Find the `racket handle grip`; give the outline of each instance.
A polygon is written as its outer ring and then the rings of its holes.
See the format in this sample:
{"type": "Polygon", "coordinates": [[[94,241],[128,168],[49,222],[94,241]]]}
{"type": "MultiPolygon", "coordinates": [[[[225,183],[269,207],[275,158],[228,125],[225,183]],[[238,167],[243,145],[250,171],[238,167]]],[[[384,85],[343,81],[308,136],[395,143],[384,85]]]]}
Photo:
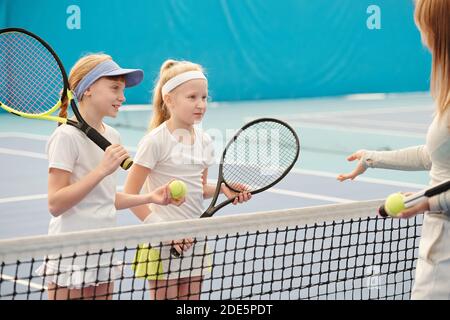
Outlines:
{"type": "Polygon", "coordinates": [[[174,257],[179,258],[180,256],[180,254],[173,246],[170,251],[171,255],[174,257]]]}
{"type": "Polygon", "coordinates": [[[127,170],[133,165],[133,161],[130,157],[126,159],[121,163],[121,167],[125,170],[127,170]]]}
{"type": "MultiPolygon", "coordinates": [[[[92,128],[89,128],[89,130],[85,131],[86,135],[103,150],[105,151],[107,147],[109,147],[111,144],[108,140],[101,135],[98,131],[92,128]]],[[[133,161],[130,157],[126,159],[121,163],[121,167],[125,170],[127,170],[132,166],[133,162],[133,161]]]]}
{"type": "Polygon", "coordinates": [[[378,210],[379,217],[380,216],[384,218],[387,218],[389,216],[385,209],[385,206],[383,205],[381,205],[378,210]]]}

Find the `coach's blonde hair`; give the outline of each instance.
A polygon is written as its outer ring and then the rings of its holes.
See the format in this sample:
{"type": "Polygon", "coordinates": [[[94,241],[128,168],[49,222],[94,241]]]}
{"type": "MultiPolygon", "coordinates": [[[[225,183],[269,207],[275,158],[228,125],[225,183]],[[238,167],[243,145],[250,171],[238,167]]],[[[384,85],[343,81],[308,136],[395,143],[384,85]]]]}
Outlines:
{"type": "Polygon", "coordinates": [[[199,71],[203,72],[203,68],[198,64],[193,63],[188,61],[178,61],[169,59],[164,62],[161,67],[159,76],[156,83],[155,87],[153,91],[153,114],[149,124],[149,130],[153,129],[157,127],[165,121],[170,118],[170,113],[167,107],[164,102],[162,94],[162,88],[167,81],[179,74],[190,71],[199,71]]]}
{"type": "Polygon", "coordinates": [[[437,104],[437,116],[443,116],[445,112],[449,110],[450,106],[450,0],[416,0],[415,17],[415,21],[421,33],[424,44],[429,48],[432,56],[431,93],[437,104]]]}

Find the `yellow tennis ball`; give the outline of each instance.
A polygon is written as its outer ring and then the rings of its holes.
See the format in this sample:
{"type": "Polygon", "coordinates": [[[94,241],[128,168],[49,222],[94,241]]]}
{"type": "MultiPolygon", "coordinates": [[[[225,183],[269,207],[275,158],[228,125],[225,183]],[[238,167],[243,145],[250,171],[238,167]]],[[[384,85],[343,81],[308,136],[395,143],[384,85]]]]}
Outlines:
{"type": "Polygon", "coordinates": [[[185,183],[179,180],[174,180],[169,184],[170,194],[171,192],[171,197],[176,200],[180,199],[186,195],[187,191],[187,187],[185,183]]]}
{"type": "Polygon", "coordinates": [[[404,202],[404,198],[406,197],[400,193],[396,193],[392,194],[386,199],[385,204],[385,210],[389,215],[394,217],[396,216],[402,211],[406,209],[404,202]]]}

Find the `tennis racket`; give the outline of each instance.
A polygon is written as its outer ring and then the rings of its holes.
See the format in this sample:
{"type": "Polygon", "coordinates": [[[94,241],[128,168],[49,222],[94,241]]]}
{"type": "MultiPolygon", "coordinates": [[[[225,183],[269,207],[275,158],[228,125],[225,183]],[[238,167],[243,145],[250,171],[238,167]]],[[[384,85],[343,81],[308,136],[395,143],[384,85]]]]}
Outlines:
{"type": "MultiPolygon", "coordinates": [[[[0,29],[0,107],[15,115],[27,118],[53,121],[74,126],[86,134],[97,146],[104,150],[112,144],[97,131],[86,123],[79,112],[76,97],[70,89],[67,74],[59,58],[52,48],[41,38],[26,30],[17,28],[0,29]],[[62,103],[67,98],[77,121],[51,115],[60,108],[62,103]]],[[[134,163],[129,157],[122,162],[121,167],[126,170],[134,163]]]]}
{"type": "MultiPolygon", "coordinates": [[[[211,217],[223,207],[233,202],[235,199],[229,199],[217,204],[223,182],[230,189],[238,193],[246,191],[253,195],[267,190],[282,180],[290,171],[298,159],[300,148],[299,138],[293,129],[286,123],[277,119],[267,118],[261,118],[248,123],[239,130],[228,143],[223,152],[220,163],[216,189],[210,205],[201,216],[201,218],[211,217]]],[[[172,255],[176,257],[181,256],[175,248],[171,248],[172,255]]]]}

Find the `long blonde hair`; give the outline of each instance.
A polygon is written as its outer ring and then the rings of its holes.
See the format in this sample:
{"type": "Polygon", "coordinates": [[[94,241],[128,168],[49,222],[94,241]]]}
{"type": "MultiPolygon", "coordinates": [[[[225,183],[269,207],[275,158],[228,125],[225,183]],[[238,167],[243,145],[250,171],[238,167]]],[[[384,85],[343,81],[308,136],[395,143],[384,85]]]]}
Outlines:
{"type": "Polygon", "coordinates": [[[449,110],[450,106],[450,0],[416,0],[415,17],[415,21],[422,34],[422,38],[425,44],[429,49],[432,55],[431,92],[431,93],[437,104],[437,113],[438,117],[443,116],[445,112],[449,110]]]}
{"type": "Polygon", "coordinates": [[[164,62],[161,67],[159,76],[153,91],[153,112],[152,117],[149,124],[149,131],[157,127],[170,118],[170,113],[167,107],[164,102],[162,94],[162,88],[165,83],[172,78],[182,73],[190,71],[200,71],[204,72],[203,68],[198,64],[193,63],[188,61],[181,61],[173,60],[169,59],[164,62]]]}

